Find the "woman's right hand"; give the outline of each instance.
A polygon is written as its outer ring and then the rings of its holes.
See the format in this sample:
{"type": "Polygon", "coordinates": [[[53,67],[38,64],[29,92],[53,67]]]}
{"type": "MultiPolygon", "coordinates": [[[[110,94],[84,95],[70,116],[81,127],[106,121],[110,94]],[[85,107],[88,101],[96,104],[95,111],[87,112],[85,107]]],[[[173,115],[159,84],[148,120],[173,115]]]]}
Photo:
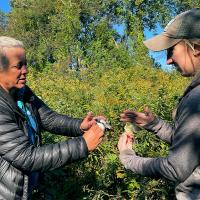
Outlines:
{"type": "Polygon", "coordinates": [[[92,127],[83,134],[83,138],[84,138],[88,148],[88,151],[92,151],[100,144],[102,140],[104,135],[104,132],[96,123],[92,125],[92,127]]]}
{"type": "Polygon", "coordinates": [[[150,111],[148,107],[145,107],[143,112],[138,112],[130,110],[126,110],[122,113],[120,115],[120,121],[125,122],[129,122],[134,123],[139,126],[141,126],[141,127],[146,125],[153,121],[155,117],[151,111],[150,111]]]}

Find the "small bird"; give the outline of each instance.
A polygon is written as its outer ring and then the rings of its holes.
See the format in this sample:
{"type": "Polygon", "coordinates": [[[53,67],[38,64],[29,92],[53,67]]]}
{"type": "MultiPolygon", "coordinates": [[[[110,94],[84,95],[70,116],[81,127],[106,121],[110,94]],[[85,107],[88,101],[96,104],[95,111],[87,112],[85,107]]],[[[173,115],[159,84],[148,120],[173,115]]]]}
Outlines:
{"type": "Polygon", "coordinates": [[[124,127],[125,132],[129,133],[133,133],[131,134],[138,132],[140,129],[141,131],[141,128],[133,123],[127,122],[126,123],[124,127]]]}
{"type": "Polygon", "coordinates": [[[98,124],[100,128],[101,128],[105,131],[113,131],[113,129],[110,124],[106,121],[102,119],[95,119],[97,124],[98,124]]]}

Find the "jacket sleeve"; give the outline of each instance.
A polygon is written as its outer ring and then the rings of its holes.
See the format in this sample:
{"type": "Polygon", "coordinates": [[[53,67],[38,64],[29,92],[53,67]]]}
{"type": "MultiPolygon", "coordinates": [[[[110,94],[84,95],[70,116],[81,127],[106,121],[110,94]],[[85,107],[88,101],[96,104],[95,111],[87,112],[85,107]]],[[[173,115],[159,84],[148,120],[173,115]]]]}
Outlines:
{"type": "Polygon", "coordinates": [[[22,170],[27,171],[38,171],[36,170],[44,171],[54,169],[60,167],[64,165],[84,158],[88,156],[88,151],[87,146],[83,137],[77,137],[69,140],[54,144],[45,145],[41,147],[35,147],[30,143],[28,138],[25,134],[22,129],[19,128],[15,120],[14,115],[12,115],[10,110],[1,106],[0,109],[0,156],[7,161],[12,165],[22,170]]]}
{"type": "Polygon", "coordinates": [[[130,150],[125,150],[120,153],[120,159],[126,168],[132,170],[133,172],[147,176],[160,177],[164,177],[171,180],[181,182],[191,175],[195,168],[199,165],[200,157],[200,122],[200,108],[199,93],[194,92],[190,97],[185,97],[185,101],[180,104],[182,104],[179,110],[179,115],[177,119],[177,126],[174,135],[174,139],[169,151],[168,157],[149,158],[145,158],[135,155],[134,151],[130,150]]]}
{"type": "Polygon", "coordinates": [[[156,135],[157,136],[162,140],[170,144],[172,140],[172,136],[173,136],[175,130],[173,126],[169,123],[165,121],[158,117],[156,117],[152,122],[144,126],[145,129],[149,131],[154,132],[156,135]]]}
{"type": "Polygon", "coordinates": [[[59,114],[56,112],[52,110],[40,99],[31,91],[32,99],[34,100],[30,103],[33,104],[39,114],[39,121],[41,125],[42,129],[50,132],[56,134],[67,136],[72,136],[74,137],[83,135],[80,129],[80,124],[81,126],[82,119],[75,118],[65,115],[59,114]]]}

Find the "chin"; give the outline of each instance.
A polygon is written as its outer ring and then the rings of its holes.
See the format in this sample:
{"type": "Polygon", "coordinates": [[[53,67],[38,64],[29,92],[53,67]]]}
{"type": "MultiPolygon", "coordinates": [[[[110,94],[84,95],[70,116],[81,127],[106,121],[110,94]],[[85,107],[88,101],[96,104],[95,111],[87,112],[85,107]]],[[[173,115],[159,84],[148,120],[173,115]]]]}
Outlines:
{"type": "Polygon", "coordinates": [[[184,77],[191,77],[189,75],[185,74],[180,74],[184,77]]]}
{"type": "Polygon", "coordinates": [[[184,77],[191,77],[195,76],[195,74],[183,73],[180,74],[184,77]]]}
{"type": "Polygon", "coordinates": [[[21,89],[21,88],[25,87],[26,84],[21,84],[16,86],[17,89],[21,89]]]}

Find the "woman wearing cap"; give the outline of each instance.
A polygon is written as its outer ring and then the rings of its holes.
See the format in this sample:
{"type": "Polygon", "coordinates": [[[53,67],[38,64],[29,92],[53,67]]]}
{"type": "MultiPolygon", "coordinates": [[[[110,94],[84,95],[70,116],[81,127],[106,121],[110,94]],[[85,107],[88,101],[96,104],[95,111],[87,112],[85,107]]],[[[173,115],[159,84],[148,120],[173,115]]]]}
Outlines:
{"type": "Polygon", "coordinates": [[[128,122],[133,122],[146,129],[155,133],[160,138],[170,144],[169,154],[165,157],[147,158],[137,156],[130,146],[134,142],[128,139],[128,134],[124,134],[120,137],[118,145],[120,153],[120,160],[126,168],[131,170],[135,173],[146,176],[157,177],[163,177],[176,182],[177,184],[175,190],[176,198],[180,200],[196,199],[200,199],[200,71],[200,9],[193,9],[180,14],[173,19],[169,23],[161,34],[146,41],[143,43],[150,49],[156,51],[167,50],[167,64],[173,64],[182,75],[188,77],[195,76],[191,83],[186,89],[178,104],[174,120],[173,126],[164,121],[158,117],[155,117],[148,109],[143,113],[127,110],[121,114],[121,121],[128,122]]]}

